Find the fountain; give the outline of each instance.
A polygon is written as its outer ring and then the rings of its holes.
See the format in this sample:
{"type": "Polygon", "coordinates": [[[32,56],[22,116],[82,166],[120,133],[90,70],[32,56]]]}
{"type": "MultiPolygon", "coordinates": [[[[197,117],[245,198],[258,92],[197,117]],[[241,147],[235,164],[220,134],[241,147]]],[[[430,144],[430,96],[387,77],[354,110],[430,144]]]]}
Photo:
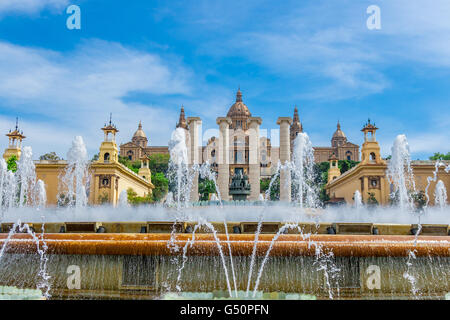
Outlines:
{"type": "Polygon", "coordinates": [[[293,186],[293,201],[298,203],[301,208],[305,207],[312,208],[317,207],[317,199],[318,191],[317,186],[315,183],[314,160],[314,151],[309,137],[306,133],[300,132],[294,140],[294,147],[292,156],[293,161],[287,165],[291,169],[293,186]]]}
{"type": "Polygon", "coordinates": [[[83,140],[81,136],[76,136],[72,142],[72,145],[67,154],[67,166],[63,175],[60,180],[62,185],[60,188],[60,196],[59,198],[69,202],[66,204],[70,207],[80,208],[87,206],[87,193],[89,182],[89,177],[88,170],[89,164],[87,151],[83,140]]]}
{"type": "Polygon", "coordinates": [[[359,190],[356,190],[354,194],[354,205],[355,209],[361,209],[363,206],[361,192],[360,194],[359,190]]]}
{"type": "MultiPolygon", "coordinates": [[[[61,178],[62,188],[76,212],[62,208],[45,208],[45,184],[32,173],[31,149],[25,150],[16,174],[8,170],[4,160],[0,160],[0,194],[3,214],[0,259],[0,285],[41,289],[45,298],[78,298],[115,297],[145,299],[152,298],[175,299],[188,298],[209,299],[222,298],[245,299],[290,299],[401,298],[443,298],[450,289],[450,259],[448,233],[448,209],[444,183],[440,180],[436,183],[435,196],[436,209],[429,207],[421,214],[419,224],[446,225],[446,234],[411,234],[412,226],[417,223],[411,195],[415,190],[413,175],[406,136],[397,136],[387,174],[393,186],[392,196],[397,201],[395,205],[369,210],[363,205],[361,191],[354,192],[354,205],[323,209],[319,208],[317,180],[314,173],[314,158],[310,140],[306,133],[299,133],[295,140],[292,160],[278,165],[265,196],[256,201],[222,199],[216,183],[216,176],[209,163],[194,166],[189,162],[185,130],[178,127],[173,133],[169,145],[171,157],[169,167],[170,191],[163,204],[134,207],[128,205],[126,190],[120,193],[117,207],[86,205],[89,165],[82,137],[76,137],[68,154],[67,168],[61,178]],[[291,173],[293,203],[272,202],[269,197],[279,180],[280,172],[285,169],[291,173]],[[217,191],[208,202],[191,202],[193,179],[197,176],[213,181],[217,191]],[[66,225],[73,217],[81,224],[91,223],[96,227],[88,232],[67,232],[66,225]],[[82,269],[80,284],[75,281],[77,266],[82,269]]],[[[233,191],[247,191],[244,176],[238,173],[233,179],[230,195],[234,196],[233,191]]]]}
{"type": "Polygon", "coordinates": [[[392,149],[391,147],[392,157],[388,165],[387,176],[391,181],[393,185],[393,191],[391,195],[392,199],[397,202],[401,211],[412,211],[414,205],[410,194],[415,191],[415,186],[411,164],[409,146],[405,135],[398,135],[395,140],[392,149]]]}
{"type": "Polygon", "coordinates": [[[447,204],[447,194],[445,186],[442,180],[439,180],[436,185],[435,192],[435,206],[439,207],[443,211],[447,204]]]}

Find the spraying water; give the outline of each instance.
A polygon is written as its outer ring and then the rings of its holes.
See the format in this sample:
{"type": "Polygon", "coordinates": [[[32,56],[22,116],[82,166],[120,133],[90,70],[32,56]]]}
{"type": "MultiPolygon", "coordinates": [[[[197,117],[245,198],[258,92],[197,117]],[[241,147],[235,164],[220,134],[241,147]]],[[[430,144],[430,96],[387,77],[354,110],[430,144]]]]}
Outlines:
{"type": "Polygon", "coordinates": [[[16,175],[17,181],[19,188],[19,193],[18,206],[22,207],[27,204],[27,200],[33,189],[36,181],[35,166],[32,159],[32,148],[27,146],[23,148],[22,154],[19,161],[17,165],[17,170],[16,175]]]}
{"type": "Polygon", "coordinates": [[[447,203],[447,193],[445,185],[442,180],[439,180],[436,185],[435,192],[435,206],[439,207],[442,210],[446,207],[447,203]]]}
{"type": "Polygon", "coordinates": [[[398,135],[395,140],[392,149],[391,147],[392,157],[388,165],[387,174],[388,179],[390,180],[394,188],[391,194],[391,198],[398,203],[399,208],[403,211],[412,211],[413,207],[413,202],[410,193],[415,191],[415,185],[413,175],[413,171],[411,166],[410,151],[408,143],[405,135],[398,135]]]}
{"type": "Polygon", "coordinates": [[[87,192],[89,184],[89,171],[88,173],[89,165],[88,154],[83,140],[81,136],[76,136],[72,142],[72,145],[67,154],[67,166],[61,179],[62,186],[60,188],[60,200],[62,195],[68,202],[68,206],[77,208],[86,207],[87,205],[87,192]]]}
{"type": "Polygon", "coordinates": [[[293,184],[293,200],[299,203],[300,207],[304,207],[313,208],[317,207],[318,195],[317,184],[315,183],[314,160],[314,152],[311,141],[306,133],[299,133],[294,141],[294,147],[290,167],[293,178],[292,180],[293,184]]]}
{"type": "Polygon", "coordinates": [[[119,207],[125,207],[129,206],[128,199],[128,195],[126,190],[122,190],[119,195],[119,198],[118,203],[119,207]]]}
{"type": "Polygon", "coordinates": [[[192,185],[192,176],[189,171],[188,164],[188,156],[186,142],[186,135],[185,130],[181,128],[178,128],[172,132],[171,138],[168,144],[170,156],[169,167],[168,172],[169,184],[172,188],[174,200],[177,204],[178,209],[187,207],[189,203],[190,193],[192,185]]]}
{"type": "Polygon", "coordinates": [[[354,194],[354,205],[355,209],[359,209],[363,207],[362,198],[361,194],[359,190],[356,190],[354,194]]]}

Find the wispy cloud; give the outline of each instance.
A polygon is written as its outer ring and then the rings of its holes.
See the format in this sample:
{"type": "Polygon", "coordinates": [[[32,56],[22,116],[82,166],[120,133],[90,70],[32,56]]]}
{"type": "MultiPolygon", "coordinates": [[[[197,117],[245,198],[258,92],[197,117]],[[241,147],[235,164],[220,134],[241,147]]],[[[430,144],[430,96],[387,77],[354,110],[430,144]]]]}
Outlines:
{"type": "MultiPolygon", "coordinates": [[[[181,95],[189,94],[191,89],[189,84],[190,71],[174,61],[165,61],[159,56],[124,47],[120,44],[96,40],[90,40],[85,42],[73,52],[63,54],[53,51],[31,48],[0,42],[0,103],[12,116],[18,114],[25,118],[23,125],[27,138],[26,144],[30,144],[41,153],[50,151],[65,152],[69,145],[68,136],[83,135],[91,152],[96,149],[101,138],[100,128],[108,117],[109,111],[113,113],[115,121],[123,133],[118,139],[123,142],[128,141],[139,119],[142,120],[151,142],[165,143],[164,138],[168,135],[167,130],[173,127],[178,110],[168,108],[164,105],[148,105],[135,102],[124,102],[122,98],[131,92],[146,92],[160,96],[181,95]],[[34,118],[29,122],[27,118],[34,118]]],[[[10,118],[2,117],[3,123],[12,122],[10,118]]]]}
{"type": "Polygon", "coordinates": [[[0,15],[7,13],[18,13],[33,14],[38,12],[44,9],[56,10],[60,10],[69,4],[69,0],[0,0],[0,15]]]}

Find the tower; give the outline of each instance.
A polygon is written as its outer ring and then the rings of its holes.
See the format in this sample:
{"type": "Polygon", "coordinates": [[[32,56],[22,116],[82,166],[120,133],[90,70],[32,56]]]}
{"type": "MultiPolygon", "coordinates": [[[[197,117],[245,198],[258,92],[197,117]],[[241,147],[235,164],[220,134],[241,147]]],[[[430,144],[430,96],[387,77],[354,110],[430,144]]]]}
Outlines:
{"type": "Polygon", "coordinates": [[[290,127],[290,149],[292,153],[293,149],[294,141],[298,134],[299,133],[303,132],[303,128],[299,118],[297,106],[295,106],[294,110],[293,121],[290,127]]]}
{"type": "Polygon", "coordinates": [[[186,130],[188,130],[188,126],[186,121],[185,116],[184,106],[181,106],[180,114],[178,124],[177,122],[176,128],[182,128],[186,130]]]}
{"type": "Polygon", "coordinates": [[[375,125],[370,122],[369,118],[368,121],[365,125],[361,131],[364,132],[364,141],[361,152],[362,154],[362,159],[361,164],[385,164],[385,161],[381,159],[380,152],[380,147],[376,139],[375,133],[378,129],[375,125]]]}
{"type": "Polygon", "coordinates": [[[151,172],[149,166],[149,161],[148,157],[144,156],[145,157],[140,158],[141,164],[141,166],[137,174],[146,180],[151,183],[151,172]]]}
{"type": "Polygon", "coordinates": [[[328,171],[328,184],[331,180],[332,181],[341,175],[340,168],[339,170],[338,163],[338,159],[334,153],[333,153],[329,159],[330,165],[330,167],[328,171]]]}
{"type": "Polygon", "coordinates": [[[12,156],[16,156],[18,161],[20,159],[21,153],[22,140],[26,138],[23,134],[23,132],[19,130],[18,125],[18,118],[16,118],[16,124],[15,129],[12,133],[10,129],[9,133],[5,135],[9,138],[9,142],[8,147],[4,152],[3,157],[6,161],[12,156]]]}
{"type": "Polygon", "coordinates": [[[96,163],[104,163],[106,164],[118,162],[118,150],[117,145],[115,140],[116,134],[119,130],[116,127],[112,122],[112,113],[110,116],[109,125],[105,124],[101,129],[104,133],[104,140],[101,144],[100,149],[99,158],[96,163]]]}

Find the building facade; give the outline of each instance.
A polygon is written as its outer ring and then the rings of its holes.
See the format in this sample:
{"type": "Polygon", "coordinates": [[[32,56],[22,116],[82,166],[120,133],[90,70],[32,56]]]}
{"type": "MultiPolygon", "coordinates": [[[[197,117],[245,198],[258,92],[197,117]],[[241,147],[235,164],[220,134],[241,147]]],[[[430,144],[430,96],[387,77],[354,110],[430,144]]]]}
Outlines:
{"type": "MultiPolygon", "coordinates": [[[[154,187],[151,181],[151,173],[148,164],[148,157],[141,158],[141,167],[138,174],[118,162],[118,151],[116,140],[117,129],[111,122],[102,128],[104,135],[104,139],[99,148],[99,159],[90,163],[86,179],[88,204],[93,205],[107,203],[113,205],[117,205],[120,193],[131,188],[135,191],[138,196],[144,197],[151,194],[154,187]]],[[[35,162],[35,166],[36,178],[44,181],[47,199],[47,206],[56,206],[62,195],[67,193],[67,187],[62,186],[61,179],[69,163],[64,160],[40,160],[35,162]]],[[[25,137],[16,124],[16,129],[8,133],[9,143],[3,155],[3,159],[7,160],[12,156],[16,156],[18,160],[21,155],[21,145],[22,141],[25,137]]]]}
{"type": "MultiPolygon", "coordinates": [[[[230,171],[234,171],[235,168],[239,168],[246,172],[248,171],[249,151],[249,119],[253,116],[249,109],[243,101],[242,92],[238,90],[235,103],[230,107],[226,117],[230,118],[229,132],[232,150],[230,148],[230,159],[233,164],[230,171]]],[[[359,161],[360,157],[359,152],[359,146],[348,141],[338,121],[336,130],[331,139],[331,145],[328,147],[314,147],[315,162],[326,162],[334,154],[338,160],[348,160],[359,161]]],[[[156,153],[169,154],[168,146],[149,146],[145,132],[143,131],[141,122],[139,122],[138,128],[129,142],[120,145],[120,155],[134,161],[139,159],[144,156],[149,156],[156,153]]],[[[261,177],[270,177],[277,166],[279,158],[279,147],[273,147],[269,138],[263,136],[259,138],[259,151],[261,177]]],[[[202,148],[201,155],[201,161],[204,162],[208,161],[217,169],[216,157],[218,144],[217,145],[218,137],[211,137],[202,148]]],[[[303,126],[300,120],[297,106],[294,111],[292,124],[290,126],[290,150],[293,151],[293,143],[298,133],[303,132],[303,126]]],[[[188,121],[185,116],[185,110],[182,106],[179,118],[176,128],[182,128],[186,130],[187,136],[189,136],[189,128],[188,121]]]]}
{"type": "MultiPolygon", "coordinates": [[[[328,173],[329,178],[326,188],[327,194],[329,195],[331,202],[345,202],[350,204],[354,204],[354,195],[356,191],[360,192],[363,202],[366,203],[371,195],[380,205],[387,205],[391,203],[391,193],[393,190],[393,185],[386,174],[388,167],[389,160],[385,160],[381,158],[380,147],[376,139],[375,132],[379,129],[373,124],[369,120],[362,130],[364,134],[364,141],[361,152],[362,156],[361,162],[356,166],[341,175],[334,158],[330,158],[330,170],[328,173]]],[[[435,161],[411,161],[416,192],[423,192],[427,191],[429,198],[429,203],[433,206],[435,189],[437,181],[442,180],[448,194],[450,183],[450,173],[445,171],[443,167],[436,168],[435,161]],[[429,177],[433,177],[436,172],[436,180],[428,182],[429,177]]],[[[449,161],[446,165],[450,165],[449,161]]]]}

